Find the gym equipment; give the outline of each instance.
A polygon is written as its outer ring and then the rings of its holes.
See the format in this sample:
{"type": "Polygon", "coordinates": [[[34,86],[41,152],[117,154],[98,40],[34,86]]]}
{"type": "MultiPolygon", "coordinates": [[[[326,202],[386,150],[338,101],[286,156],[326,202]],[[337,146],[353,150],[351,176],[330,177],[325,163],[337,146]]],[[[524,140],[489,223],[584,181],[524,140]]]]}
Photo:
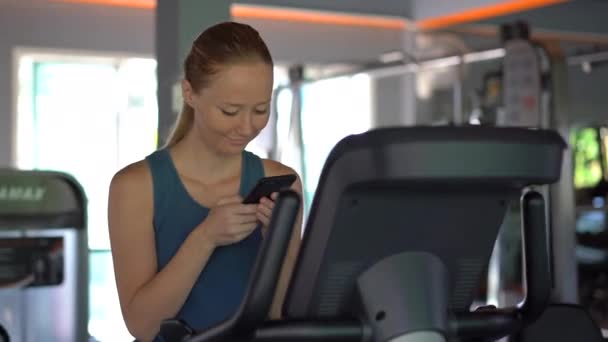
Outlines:
{"type": "Polygon", "coordinates": [[[501,125],[515,125],[527,127],[540,127],[543,123],[542,113],[543,107],[541,96],[543,90],[541,76],[544,76],[541,67],[539,52],[540,48],[531,42],[529,28],[525,22],[518,22],[500,27],[505,51],[503,62],[503,97],[505,112],[503,117],[497,123],[501,125]]]}
{"type": "Polygon", "coordinates": [[[523,330],[517,337],[516,342],[537,342],[541,341],[558,342],[572,342],[576,341],[595,342],[604,342],[601,331],[595,324],[590,314],[581,306],[569,304],[554,304],[549,306],[535,323],[523,330]]]}
{"type": "Polygon", "coordinates": [[[46,171],[26,171],[10,169],[0,169],[0,325],[4,327],[11,342],[32,342],[36,341],[61,342],[79,342],[88,340],[88,254],[86,220],[86,202],[83,190],[75,180],[66,174],[46,171]]]}
{"type": "MultiPolygon", "coordinates": [[[[546,86],[549,71],[541,61],[545,53],[541,46],[530,40],[530,27],[524,22],[519,22],[501,24],[500,30],[502,43],[505,53],[500,71],[487,74],[487,92],[491,101],[490,106],[495,105],[487,114],[495,114],[483,119],[485,124],[501,126],[534,127],[543,127],[551,111],[550,105],[548,100],[549,92],[546,86]]],[[[523,298],[523,275],[521,255],[522,251],[521,234],[519,219],[521,215],[519,206],[513,205],[506,214],[497,239],[488,269],[487,285],[486,289],[488,301],[500,307],[513,306],[523,298]]],[[[541,192],[545,199],[549,212],[560,209],[552,206],[550,186],[537,186],[535,190],[541,192]]]]}
{"type": "Polygon", "coordinates": [[[0,324],[0,342],[10,342],[10,338],[9,338],[8,334],[4,328],[0,324]]]}
{"type": "Polygon", "coordinates": [[[263,245],[252,275],[250,287],[237,314],[207,331],[196,332],[178,319],[163,322],[160,333],[166,341],[376,341],[439,342],[457,339],[464,341],[497,339],[517,332],[538,318],[548,304],[551,288],[544,196],[534,191],[525,191],[529,185],[551,184],[559,179],[565,142],[553,131],[518,128],[476,127],[404,127],[378,129],[344,138],[332,151],[325,164],[307,223],[303,241],[284,307],[284,320],[266,321],[279,270],[288,242],[299,201],[294,193],[286,190],[280,194],[269,229],[272,233],[263,245]],[[483,270],[487,265],[508,200],[521,197],[527,293],[525,302],[520,307],[499,309],[484,307],[471,311],[472,300],[483,270]]]}

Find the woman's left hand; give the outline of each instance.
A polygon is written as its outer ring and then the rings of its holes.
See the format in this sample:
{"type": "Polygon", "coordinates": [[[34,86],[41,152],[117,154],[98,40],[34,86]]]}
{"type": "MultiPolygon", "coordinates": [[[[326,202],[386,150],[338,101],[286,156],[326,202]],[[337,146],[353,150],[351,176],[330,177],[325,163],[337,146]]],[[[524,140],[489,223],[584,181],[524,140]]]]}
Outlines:
{"type": "Polygon", "coordinates": [[[278,193],[275,192],[271,194],[270,198],[266,197],[263,197],[258,205],[257,210],[257,216],[258,220],[262,223],[262,235],[265,239],[270,219],[275,203],[278,193]]]}

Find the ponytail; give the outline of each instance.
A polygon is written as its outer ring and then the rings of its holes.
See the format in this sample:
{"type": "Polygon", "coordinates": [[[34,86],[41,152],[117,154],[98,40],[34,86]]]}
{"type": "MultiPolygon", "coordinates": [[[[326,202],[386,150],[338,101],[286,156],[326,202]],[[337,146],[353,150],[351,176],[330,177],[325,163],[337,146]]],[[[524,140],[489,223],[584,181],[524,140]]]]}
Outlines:
{"type": "Polygon", "coordinates": [[[178,117],[176,122],[169,136],[165,145],[165,149],[173,146],[184,138],[191,128],[193,124],[194,120],[194,110],[191,106],[184,102],[183,105],[182,110],[178,117]]]}

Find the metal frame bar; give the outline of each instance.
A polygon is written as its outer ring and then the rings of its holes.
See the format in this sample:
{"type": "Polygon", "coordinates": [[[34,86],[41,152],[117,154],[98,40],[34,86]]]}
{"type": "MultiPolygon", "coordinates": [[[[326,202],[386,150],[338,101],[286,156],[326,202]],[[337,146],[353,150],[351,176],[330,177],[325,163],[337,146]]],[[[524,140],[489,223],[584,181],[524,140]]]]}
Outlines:
{"type": "MultiPolygon", "coordinates": [[[[314,78],[307,78],[300,81],[299,84],[307,84],[340,77],[353,76],[361,73],[365,73],[372,77],[377,78],[395,76],[427,70],[438,69],[479,62],[503,58],[506,51],[502,48],[496,48],[457,55],[435,58],[420,61],[410,61],[414,60],[406,54],[403,55],[410,60],[409,62],[398,61],[385,63],[379,62],[364,63],[361,67],[356,67],[349,71],[336,73],[314,78]]],[[[608,61],[608,51],[603,51],[599,52],[567,57],[567,65],[571,66],[582,65],[586,63],[592,63],[608,61]]],[[[291,86],[288,84],[277,87],[279,90],[291,86]]],[[[391,55],[395,55],[399,52],[391,52],[391,55]]]]}

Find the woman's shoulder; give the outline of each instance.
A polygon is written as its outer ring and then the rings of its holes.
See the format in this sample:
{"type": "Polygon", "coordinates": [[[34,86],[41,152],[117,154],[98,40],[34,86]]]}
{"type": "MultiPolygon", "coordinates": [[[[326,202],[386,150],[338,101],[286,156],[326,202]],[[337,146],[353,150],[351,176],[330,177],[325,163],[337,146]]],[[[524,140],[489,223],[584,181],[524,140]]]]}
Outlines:
{"type": "Polygon", "coordinates": [[[275,160],[269,159],[261,159],[264,169],[266,176],[275,176],[289,173],[297,175],[296,171],[290,167],[275,160]]]}
{"type": "Polygon", "coordinates": [[[152,176],[154,165],[162,162],[163,156],[166,152],[164,149],[159,149],[154,151],[142,159],[130,163],[118,170],[114,175],[111,183],[121,187],[126,186],[143,188],[151,185],[153,174],[152,176]]]}
{"type": "Polygon", "coordinates": [[[152,186],[152,179],[150,170],[146,160],[143,159],[138,161],[128,164],[116,172],[112,178],[110,185],[110,191],[122,195],[126,195],[130,197],[144,198],[151,194],[152,186]]]}
{"type": "Polygon", "coordinates": [[[292,188],[297,189],[295,190],[301,191],[302,187],[301,180],[299,174],[292,168],[282,163],[275,160],[269,159],[261,159],[264,167],[265,175],[270,177],[271,176],[276,176],[288,174],[292,174],[296,175],[297,179],[292,188]]]}
{"type": "Polygon", "coordinates": [[[274,176],[286,174],[297,174],[293,169],[275,160],[260,157],[259,155],[252,151],[244,150],[245,158],[250,161],[254,160],[256,163],[261,162],[262,167],[265,176],[274,176]]]}

